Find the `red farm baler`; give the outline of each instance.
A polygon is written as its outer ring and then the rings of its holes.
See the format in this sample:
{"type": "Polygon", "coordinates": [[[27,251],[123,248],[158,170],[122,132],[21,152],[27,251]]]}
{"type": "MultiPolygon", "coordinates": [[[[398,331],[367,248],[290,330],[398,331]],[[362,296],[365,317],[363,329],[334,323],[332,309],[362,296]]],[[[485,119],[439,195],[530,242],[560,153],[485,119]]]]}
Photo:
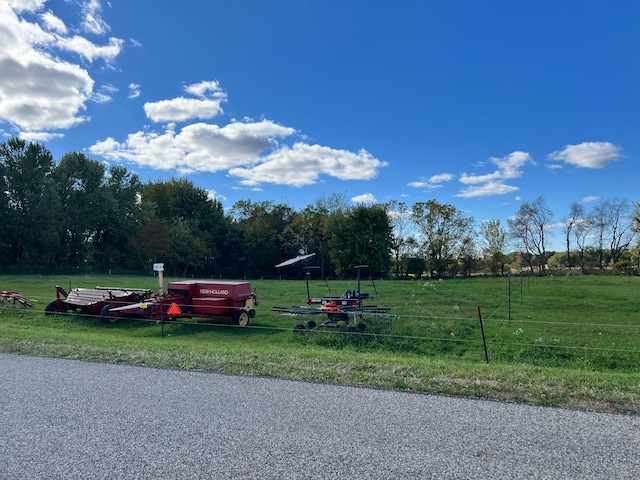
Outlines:
{"type": "Polygon", "coordinates": [[[173,321],[185,318],[197,318],[231,320],[236,325],[245,326],[249,324],[250,319],[256,316],[257,297],[249,282],[189,280],[183,281],[169,282],[166,293],[156,294],[145,300],[137,303],[106,309],[102,313],[103,322],[114,322],[121,318],[127,318],[157,321],[173,321]]]}

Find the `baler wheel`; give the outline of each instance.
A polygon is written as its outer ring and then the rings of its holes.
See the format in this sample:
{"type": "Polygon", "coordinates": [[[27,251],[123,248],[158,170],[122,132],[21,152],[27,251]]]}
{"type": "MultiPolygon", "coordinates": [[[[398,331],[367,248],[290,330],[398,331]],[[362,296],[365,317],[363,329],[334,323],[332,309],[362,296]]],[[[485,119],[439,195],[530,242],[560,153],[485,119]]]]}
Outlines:
{"type": "Polygon", "coordinates": [[[116,321],[115,317],[110,317],[109,312],[111,308],[111,305],[107,305],[102,308],[100,315],[100,320],[103,324],[107,324],[112,323],[116,321]]]}
{"type": "Polygon", "coordinates": [[[249,323],[250,318],[249,313],[245,310],[238,310],[234,315],[234,316],[233,320],[236,325],[243,326],[243,327],[248,325],[249,323]]]}
{"type": "Polygon", "coordinates": [[[58,310],[57,307],[58,302],[57,300],[53,300],[45,306],[45,315],[54,315],[60,313],[66,313],[67,311],[67,307],[63,302],[62,306],[62,310],[58,310]]]}

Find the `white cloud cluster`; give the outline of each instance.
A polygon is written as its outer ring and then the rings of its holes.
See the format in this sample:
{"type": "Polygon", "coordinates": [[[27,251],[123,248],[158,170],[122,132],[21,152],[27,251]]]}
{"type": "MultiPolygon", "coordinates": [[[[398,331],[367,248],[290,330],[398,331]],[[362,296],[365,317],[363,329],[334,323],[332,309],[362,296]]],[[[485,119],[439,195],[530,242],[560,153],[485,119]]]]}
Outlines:
{"type": "MultiPolygon", "coordinates": [[[[472,174],[462,173],[458,178],[461,183],[469,186],[461,190],[456,196],[468,198],[496,195],[503,195],[519,190],[519,187],[507,183],[507,181],[519,178],[523,175],[523,168],[528,164],[536,165],[529,152],[515,151],[505,157],[500,158],[496,157],[489,158],[489,162],[497,167],[493,172],[485,174],[472,174]]],[[[561,150],[552,153],[547,157],[551,160],[562,162],[582,168],[599,169],[614,161],[624,158],[621,152],[621,148],[609,142],[584,142],[577,145],[568,145],[561,150]]],[[[422,179],[409,183],[409,186],[417,188],[437,188],[443,182],[447,182],[455,178],[451,174],[440,174],[432,177],[427,180],[422,179]]],[[[552,171],[563,168],[561,164],[556,163],[549,166],[552,171]]]]}
{"type": "MultiPolygon", "coordinates": [[[[461,190],[456,196],[468,198],[495,195],[500,195],[517,191],[518,187],[504,183],[508,180],[515,179],[521,177],[523,168],[527,163],[536,164],[528,152],[516,151],[505,157],[500,158],[496,157],[491,157],[488,161],[497,167],[493,172],[483,175],[462,173],[458,178],[461,183],[469,186],[461,190]]],[[[421,180],[409,183],[409,186],[417,188],[426,188],[431,189],[440,187],[443,183],[451,181],[456,178],[453,174],[447,173],[442,173],[431,177],[427,180],[421,180]]]]}
{"type": "Polygon", "coordinates": [[[527,164],[536,164],[528,152],[516,151],[505,157],[490,157],[488,161],[498,167],[492,173],[480,175],[463,173],[458,180],[463,184],[471,186],[462,189],[456,196],[467,198],[510,193],[519,189],[518,187],[506,184],[506,181],[518,178],[522,176],[522,169],[527,164]]]}
{"type": "MultiPolygon", "coordinates": [[[[12,0],[8,2],[0,2],[0,74],[0,120],[7,122],[24,138],[51,138],[43,131],[70,128],[88,119],[83,113],[86,109],[86,103],[91,100],[102,102],[110,100],[106,88],[94,95],[94,82],[87,70],[79,65],[61,57],[62,52],[75,54],[90,63],[103,58],[108,64],[117,57],[123,47],[123,40],[111,37],[106,45],[100,46],[79,35],[69,35],[70,28],[50,11],[44,11],[45,0],[12,0]]],[[[83,14],[83,31],[98,34],[108,32],[108,26],[99,18],[100,4],[98,0],[81,3],[83,14]]]]}
{"type": "Polygon", "coordinates": [[[407,185],[416,188],[420,188],[433,189],[442,187],[444,183],[448,182],[454,179],[456,177],[452,174],[448,173],[444,173],[431,176],[428,180],[421,179],[417,181],[411,182],[407,185]]]}
{"type": "MultiPolygon", "coordinates": [[[[498,168],[491,173],[482,175],[462,173],[458,179],[461,183],[471,186],[462,189],[456,196],[467,198],[494,195],[499,195],[509,193],[518,190],[518,187],[506,184],[507,180],[518,178],[522,175],[522,168],[528,163],[535,163],[530,155],[526,152],[516,151],[503,158],[493,157],[488,160],[498,168]]],[[[409,183],[409,186],[420,188],[427,188],[431,189],[440,187],[445,182],[449,182],[457,177],[449,173],[443,173],[431,177],[427,180],[422,180],[409,183]]]]}
{"type": "Polygon", "coordinates": [[[284,146],[258,159],[258,164],[247,168],[237,168],[230,170],[230,174],[241,178],[241,184],[252,186],[262,183],[272,183],[299,187],[314,184],[318,182],[320,175],[325,175],[342,180],[370,180],[377,177],[378,169],[388,165],[374,157],[365,150],[361,150],[357,153],[319,145],[311,145],[297,141],[293,146],[284,146]]]}
{"type": "Polygon", "coordinates": [[[377,202],[377,200],[375,196],[371,193],[365,193],[360,195],[359,195],[352,198],[351,200],[353,203],[362,204],[372,204],[377,202]]]}
{"type": "Polygon", "coordinates": [[[197,84],[189,85],[184,88],[186,92],[196,96],[197,98],[180,97],[172,99],[146,103],[144,106],[145,113],[149,119],[155,122],[182,122],[194,119],[209,119],[223,113],[221,104],[227,100],[227,95],[216,81],[210,82],[205,81],[197,84]]]}
{"type": "Polygon", "coordinates": [[[559,161],[582,168],[599,169],[604,167],[612,162],[623,158],[620,148],[609,142],[584,142],[577,145],[566,145],[563,150],[556,151],[549,155],[549,159],[559,161]]]}
{"type": "Polygon", "coordinates": [[[160,170],[176,170],[181,173],[228,171],[228,175],[239,178],[241,185],[257,188],[264,183],[294,186],[298,187],[317,183],[322,174],[343,180],[367,180],[377,177],[378,169],[387,165],[364,150],[355,153],[319,145],[296,142],[291,145],[280,145],[280,141],[298,134],[295,129],[281,125],[269,120],[254,121],[250,119],[232,122],[224,126],[202,122],[188,123],[178,130],[176,123],[212,118],[224,112],[221,105],[228,97],[217,81],[205,81],[185,86],[184,91],[191,96],[146,103],[143,110],[151,121],[167,123],[164,132],[140,131],[129,135],[124,142],[118,142],[111,137],[97,143],[90,148],[90,152],[110,160],[123,161],[160,170]]]}
{"type": "MultiPolygon", "coordinates": [[[[110,137],[94,144],[88,151],[109,160],[123,161],[150,168],[182,173],[227,171],[230,176],[237,177],[241,185],[257,188],[263,183],[298,186],[316,183],[324,175],[343,180],[368,180],[376,177],[380,168],[386,165],[366,151],[352,152],[319,145],[308,145],[294,128],[283,126],[273,121],[247,119],[219,125],[207,121],[224,113],[222,106],[227,100],[227,95],[217,81],[204,81],[185,86],[183,96],[144,103],[144,112],[151,122],[164,124],[161,130],[145,129],[129,134],[122,142],[110,137]]],[[[89,120],[86,110],[88,102],[109,103],[118,88],[109,84],[97,86],[86,66],[101,58],[110,67],[122,50],[124,41],[113,37],[100,44],[93,43],[88,36],[106,36],[111,28],[102,18],[101,0],[78,0],[81,17],[79,25],[67,25],[64,20],[45,7],[46,0],[5,0],[0,2],[0,121],[10,124],[12,130],[23,138],[43,141],[63,135],[59,132],[89,120]]],[[[128,98],[133,99],[141,95],[141,85],[131,82],[128,86],[128,98]]]]}

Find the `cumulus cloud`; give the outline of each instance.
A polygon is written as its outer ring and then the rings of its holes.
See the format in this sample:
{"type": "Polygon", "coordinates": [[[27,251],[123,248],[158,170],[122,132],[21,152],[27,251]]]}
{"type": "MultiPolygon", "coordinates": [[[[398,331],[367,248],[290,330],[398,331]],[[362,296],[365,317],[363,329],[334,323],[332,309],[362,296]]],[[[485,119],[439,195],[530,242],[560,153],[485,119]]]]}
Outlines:
{"type": "Polygon", "coordinates": [[[520,189],[516,186],[505,184],[506,181],[522,177],[524,165],[536,163],[528,152],[516,151],[505,157],[490,157],[488,161],[498,168],[492,172],[485,174],[471,174],[463,173],[458,180],[463,184],[471,186],[462,189],[456,196],[465,198],[507,194],[520,189]]]}
{"type": "Polygon", "coordinates": [[[422,179],[408,183],[408,186],[415,188],[420,188],[433,189],[442,187],[442,184],[454,180],[455,176],[449,173],[444,173],[440,174],[434,175],[427,180],[422,179]]]}
{"type": "Polygon", "coordinates": [[[449,173],[443,173],[441,174],[435,175],[429,178],[428,182],[431,184],[438,184],[448,182],[454,179],[454,175],[453,175],[449,173]]]}
{"type": "Polygon", "coordinates": [[[127,162],[159,170],[175,170],[182,174],[227,171],[229,176],[238,178],[241,186],[259,189],[261,184],[268,183],[293,186],[311,185],[319,181],[322,174],[342,180],[368,180],[376,177],[380,168],[387,165],[364,150],[355,153],[319,145],[312,145],[299,141],[289,144],[280,144],[290,138],[298,139],[305,138],[292,128],[280,125],[270,120],[255,121],[247,118],[242,121],[232,121],[224,126],[203,122],[188,123],[189,120],[209,118],[222,113],[221,103],[227,101],[227,95],[217,81],[205,81],[183,87],[185,93],[192,96],[145,103],[144,108],[147,117],[156,122],[166,122],[164,132],[140,131],[128,135],[125,141],[119,142],[112,138],[108,138],[93,145],[88,151],[110,160],[127,162]],[[178,127],[178,123],[187,123],[183,126],[178,127]]]}
{"type": "Polygon", "coordinates": [[[197,97],[197,98],[180,97],[172,99],[145,103],[144,107],[145,113],[149,119],[155,122],[182,122],[193,119],[208,119],[224,113],[221,104],[227,100],[227,95],[220,87],[218,82],[199,82],[201,83],[189,85],[184,88],[186,92],[197,97]]]}
{"type": "MultiPolygon", "coordinates": [[[[108,93],[103,90],[94,95],[94,82],[87,70],[70,60],[63,58],[62,53],[72,52],[91,62],[101,58],[110,63],[121,52],[122,40],[111,38],[107,45],[99,46],[78,35],[68,36],[69,29],[62,20],[51,13],[44,11],[45,0],[13,0],[9,2],[0,2],[0,45],[0,114],[0,120],[9,123],[16,132],[28,132],[35,139],[39,131],[67,129],[88,120],[85,112],[87,102],[91,100],[102,102],[108,100],[108,93]]],[[[98,0],[83,3],[85,18],[89,18],[93,13],[93,19],[99,6],[98,0]]],[[[106,31],[104,22],[101,29],[94,29],[94,33],[106,31]]]]}
{"type": "Polygon", "coordinates": [[[364,204],[370,204],[378,202],[376,198],[373,194],[369,193],[365,193],[360,195],[359,195],[352,198],[351,200],[353,203],[364,204]]]}
{"type": "Polygon", "coordinates": [[[165,131],[161,133],[140,131],[129,135],[125,141],[121,143],[111,138],[101,141],[89,148],[90,152],[110,160],[125,161],[159,170],[176,170],[183,174],[195,172],[215,172],[255,163],[258,155],[275,144],[274,138],[288,136],[294,133],[293,129],[284,127],[265,120],[257,123],[243,123],[237,122],[221,127],[212,124],[196,123],[188,125],[178,130],[174,124],[169,125],[165,131]]]}
{"type": "Polygon", "coordinates": [[[549,159],[564,162],[581,168],[600,169],[612,162],[623,158],[620,147],[608,142],[584,142],[577,145],[567,145],[562,150],[556,151],[549,155],[549,159]]]}
{"type": "Polygon", "coordinates": [[[60,49],[75,53],[92,63],[97,59],[102,59],[109,63],[113,61],[121,52],[124,44],[124,40],[111,37],[108,44],[100,46],[95,44],[87,39],[80,36],[76,35],[72,37],[59,37],[55,45],[60,49]]]}
{"type": "Polygon", "coordinates": [[[321,174],[343,180],[369,180],[377,177],[379,168],[386,166],[385,162],[378,160],[365,150],[361,150],[357,153],[334,148],[297,142],[292,146],[284,146],[258,159],[258,164],[254,166],[241,168],[235,168],[229,171],[230,175],[240,177],[243,185],[251,186],[263,183],[270,183],[294,186],[300,187],[317,183],[321,174]]]}
{"type": "Polygon", "coordinates": [[[20,138],[26,141],[31,142],[41,142],[45,143],[51,140],[58,138],[62,138],[64,135],[60,133],[38,132],[32,132],[24,131],[20,133],[20,138]]]}
{"type": "Polygon", "coordinates": [[[491,181],[478,186],[468,187],[461,190],[456,196],[466,198],[507,194],[519,190],[518,187],[507,185],[503,183],[491,181]]]}

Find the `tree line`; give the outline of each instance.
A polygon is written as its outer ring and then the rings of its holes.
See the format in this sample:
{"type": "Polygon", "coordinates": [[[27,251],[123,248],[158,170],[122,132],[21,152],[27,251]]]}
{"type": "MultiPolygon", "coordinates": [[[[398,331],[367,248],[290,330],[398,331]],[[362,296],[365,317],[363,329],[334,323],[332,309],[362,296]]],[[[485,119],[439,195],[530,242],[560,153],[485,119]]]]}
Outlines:
{"type": "MultiPolygon", "coordinates": [[[[543,271],[556,252],[546,251],[552,215],[543,196],[531,203],[524,202],[509,222],[508,229],[495,219],[476,225],[476,221],[451,205],[431,200],[409,206],[399,201],[369,205],[351,205],[339,194],[320,198],[298,211],[285,203],[238,201],[226,211],[221,202],[187,179],[174,178],[143,183],[137,175],[121,165],[106,166],[79,152],[66,153],[56,162],[46,146],[14,137],[0,143],[0,212],[3,223],[0,233],[0,266],[18,269],[44,269],[50,271],[150,271],[154,263],[163,263],[170,275],[231,278],[270,278],[303,275],[299,266],[283,273],[275,265],[300,254],[315,253],[314,263],[320,266],[320,276],[351,276],[356,265],[367,264],[375,277],[443,276],[468,275],[474,272],[504,274],[514,267],[543,271]]],[[[566,259],[556,261],[568,266],[587,263],[594,256],[601,266],[629,258],[639,224],[638,205],[625,200],[602,201],[589,215],[575,203],[563,224],[567,242],[566,259]]]]}

